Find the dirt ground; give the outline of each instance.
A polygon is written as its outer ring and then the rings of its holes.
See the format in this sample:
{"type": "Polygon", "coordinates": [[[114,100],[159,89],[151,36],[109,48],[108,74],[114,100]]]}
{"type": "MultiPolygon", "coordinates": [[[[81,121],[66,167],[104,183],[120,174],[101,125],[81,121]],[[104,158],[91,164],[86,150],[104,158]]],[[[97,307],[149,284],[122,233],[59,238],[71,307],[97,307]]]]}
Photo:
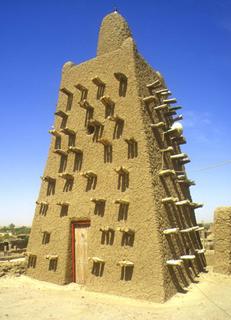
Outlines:
{"type": "Polygon", "coordinates": [[[47,319],[64,320],[91,320],[95,319],[100,320],[132,320],[175,319],[179,320],[202,319],[216,320],[231,319],[231,277],[213,273],[211,271],[197,277],[197,283],[193,283],[187,290],[188,292],[184,294],[178,294],[164,304],[160,304],[134,300],[110,295],[88,292],[76,284],[70,284],[66,286],[61,286],[33,279],[23,275],[16,277],[4,277],[0,279],[0,319],[29,320],[42,320],[47,319]]]}

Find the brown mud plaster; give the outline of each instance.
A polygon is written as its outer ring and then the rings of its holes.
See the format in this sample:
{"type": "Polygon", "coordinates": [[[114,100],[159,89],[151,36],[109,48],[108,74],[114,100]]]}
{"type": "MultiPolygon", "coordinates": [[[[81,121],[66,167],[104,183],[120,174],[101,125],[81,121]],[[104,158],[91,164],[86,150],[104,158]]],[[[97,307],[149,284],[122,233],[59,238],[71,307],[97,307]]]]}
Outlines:
{"type": "Polygon", "coordinates": [[[214,222],[215,244],[215,253],[214,272],[226,274],[231,274],[231,207],[220,207],[215,210],[214,222]]]}
{"type": "Polygon", "coordinates": [[[75,281],[84,285],[90,290],[161,302],[165,301],[178,291],[182,291],[205,266],[204,254],[197,253],[201,246],[187,178],[182,158],[171,158],[172,155],[181,154],[180,144],[185,142],[180,125],[176,125],[173,116],[180,107],[174,107],[175,99],[169,99],[170,93],[160,73],[152,69],[138,52],[127,23],[117,11],[104,18],[100,29],[97,54],[95,58],[77,65],[69,61],[63,66],[61,83],[50,149],[43,177],[53,177],[48,181],[42,180],[38,203],[47,203],[46,215],[40,212],[40,205],[36,207],[28,249],[29,263],[27,273],[36,278],[61,284],[75,281]],[[65,214],[60,214],[60,204],[67,204],[65,214]],[[49,242],[43,243],[44,231],[50,235],[49,242]],[[60,167],[61,155],[65,156],[65,164],[60,167]],[[178,232],[166,232],[165,230],[174,229],[178,232]],[[161,202],[168,197],[172,200],[161,202]]]}

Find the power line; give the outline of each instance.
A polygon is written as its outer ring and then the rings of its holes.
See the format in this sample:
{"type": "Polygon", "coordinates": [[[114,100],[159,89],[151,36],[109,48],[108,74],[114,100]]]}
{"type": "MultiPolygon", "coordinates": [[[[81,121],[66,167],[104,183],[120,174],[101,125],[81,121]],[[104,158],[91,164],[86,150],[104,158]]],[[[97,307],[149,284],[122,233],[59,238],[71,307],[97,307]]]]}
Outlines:
{"type": "Polygon", "coordinates": [[[213,169],[219,167],[220,167],[231,164],[231,160],[228,160],[226,161],[212,165],[209,166],[204,168],[193,170],[191,171],[193,172],[197,172],[213,169]]]}
{"type": "Polygon", "coordinates": [[[200,288],[199,287],[197,284],[196,287],[205,297],[205,299],[206,297],[208,301],[223,312],[224,313],[231,319],[231,314],[225,310],[225,309],[220,306],[206,294],[204,293],[206,292],[202,292],[204,291],[200,288]]]}

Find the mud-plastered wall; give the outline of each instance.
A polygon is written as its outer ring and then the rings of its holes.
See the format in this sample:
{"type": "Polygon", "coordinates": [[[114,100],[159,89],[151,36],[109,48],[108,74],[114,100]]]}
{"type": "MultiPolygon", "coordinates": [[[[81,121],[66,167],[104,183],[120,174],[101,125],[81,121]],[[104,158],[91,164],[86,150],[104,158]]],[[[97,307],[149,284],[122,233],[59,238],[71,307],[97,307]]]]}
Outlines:
{"type": "Polygon", "coordinates": [[[87,245],[88,263],[85,285],[87,289],[143,299],[162,302],[189,284],[204,266],[201,243],[198,235],[193,203],[189,191],[190,182],[187,178],[184,167],[185,155],[178,160],[182,155],[179,144],[184,138],[176,139],[164,138],[164,131],[168,131],[175,120],[171,116],[177,112],[169,105],[168,90],[160,74],[156,72],[140,57],[125,21],[117,12],[107,17],[101,30],[97,57],[78,65],[69,62],[64,65],[57,107],[54,120],[54,126],[51,130],[51,144],[37,202],[28,249],[28,274],[37,278],[61,284],[73,282],[73,235],[70,230],[74,222],[87,221],[89,225],[87,245]],[[158,84],[151,93],[148,85],[154,82],[158,84]]]}
{"type": "Polygon", "coordinates": [[[169,91],[160,73],[153,70],[141,56],[137,53],[136,58],[136,68],[137,82],[139,86],[139,95],[145,102],[140,109],[146,134],[148,152],[153,181],[153,195],[157,212],[156,219],[158,226],[158,234],[162,247],[163,259],[164,281],[163,285],[166,299],[173,295],[176,291],[184,291],[184,287],[187,287],[198,273],[203,270],[206,264],[200,239],[194,209],[190,204],[193,204],[189,188],[193,184],[187,177],[184,164],[183,162],[175,160],[178,156],[187,156],[180,150],[181,141],[166,138],[164,134],[171,126],[175,121],[170,112],[166,111],[166,104],[169,91]],[[168,260],[177,261],[183,257],[187,258],[180,267],[174,267],[166,263],[168,260]],[[160,171],[167,170],[175,172],[177,176],[159,176],[160,171]],[[151,90],[149,88],[149,83],[157,83],[159,78],[161,85],[151,90]],[[153,103],[146,103],[151,100],[153,103]],[[163,154],[163,150],[168,151],[163,154]],[[181,180],[183,174],[183,180],[181,180]]]}
{"type": "Polygon", "coordinates": [[[231,274],[231,207],[220,207],[215,210],[214,221],[215,249],[215,253],[214,272],[226,274],[231,274]]]}
{"type": "MultiPolygon", "coordinates": [[[[99,275],[94,274],[93,263],[89,261],[89,270],[86,283],[88,289],[120,294],[145,299],[157,300],[164,299],[162,271],[162,252],[158,236],[155,218],[155,205],[153,196],[152,175],[149,169],[149,159],[147,153],[147,144],[140,111],[140,100],[137,94],[137,87],[133,57],[134,47],[132,41],[128,41],[120,50],[97,58],[69,69],[65,66],[63,76],[57,110],[65,111],[67,107],[66,92],[73,92],[72,104],[65,127],[76,132],[75,147],[82,151],[82,159],[81,168],[74,170],[74,154],[68,153],[65,172],[73,175],[74,179],[72,188],[69,192],[64,191],[65,180],[60,177],[60,168],[61,154],[56,152],[57,134],[53,137],[46,168],[43,177],[50,177],[55,179],[55,190],[48,195],[48,181],[42,179],[42,184],[32,230],[29,248],[29,252],[37,256],[36,268],[28,268],[28,273],[40,279],[63,283],[70,281],[71,277],[71,233],[70,225],[72,221],[85,220],[91,220],[88,241],[88,252],[89,258],[96,256],[101,258],[105,261],[103,273],[99,275]],[[114,115],[123,121],[123,126],[119,132],[114,130],[118,123],[105,116],[105,106],[97,96],[98,89],[92,80],[96,76],[101,79],[105,84],[104,96],[109,96],[114,103],[114,115]],[[78,84],[88,89],[87,101],[92,108],[91,119],[86,122],[87,110],[80,106],[81,94],[78,84]],[[128,79],[126,95],[122,96],[119,91],[120,84],[114,73],[123,73],[128,79]],[[80,174],[92,170],[97,176],[97,181],[95,187],[87,190],[87,179],[80,174]],[[129,260],[134,266],[125,280],[122,276],[122,267],[118,262],[129,260]],[[91,123],[101,124],[103,128],[102,135],[96,139],[94,134],[89,133],[91,123]],[[104,242],[102,229],[108,226],[113,230],[113,240],[104,242]],[[111,159],[105,160],[104,145],[101,141],[108,141],[112,146],[112,152],[111,159]],[[126,186],[120,185],[120,174],[117,170],[122,167],[128,174],[128,180],[126,186]],[[95,208],[97,204],[91,199],[105,199],[105,209],[99,214],[95,208]],[[59,201],[69,203],[68,214],[60,217],[59,201]],[[57,256],[58,261],[56,270],[49,271],[49,255],[51,259],[57,256]],[[121,205],[124,201],[127,206],[126,216],[121,216],[121,205]],[[48,203],[48,209],[45,215],[41,213],[41,203],[48,203]],[[125,240],[124,232],[126,228],[133,232],[129,235],[130,241],[125,240]],[[51,236],[47,243],[43,243],[44,232],[48,232],[51,236]]],[[[56,115],[54,127],[61,136],[61,150],[68,151],[68,135],[60,133],[60,119],[56,115]]]]}

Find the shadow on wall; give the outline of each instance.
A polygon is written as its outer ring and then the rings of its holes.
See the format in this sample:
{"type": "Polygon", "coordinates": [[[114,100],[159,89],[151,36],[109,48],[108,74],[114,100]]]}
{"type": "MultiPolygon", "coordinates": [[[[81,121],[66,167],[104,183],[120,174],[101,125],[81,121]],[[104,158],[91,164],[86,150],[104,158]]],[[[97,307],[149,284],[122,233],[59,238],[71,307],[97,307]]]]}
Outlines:
{"type": "Polygon", "coordinates": [[[109,104],[111,105],[107,105],[105,108],[105,119],[106,119],[110,116],[114,116],[114,104],[109,104]]]}
{"type": "Polygon", "coordinates": [[[55,141],[55,149],[61,149],[61,136],[56,136],[55,141]]]}
{"type": "Polygon", "coordinates": [[[102,137],[104,129],[104,126],[102,125],[97,125],[96,124],[95,129],[93,137],[93,141],[98,141],[98,139],[100,139],[102,137]]]}
{"type": "MultiPolygon", "coordinates": [[[[179,272],[180,268],[181,267],[176,266],[176,270],[177,271],[173,270],[172,266],[168,266],[168,270],[169,272],[174,285],[178,292],[183,293],[187,293],[187,289],[186,291],[181,285],[179,281],[177,276],[176,271],[179,272]]],[[[185,286],[188,286],[188,282],[187,285],[185,286]]]]}
{"type": "Polygon", "coordinates": [[[113,245],[114,242],[115,232],[114,230],[109,230],[107,231],[103,231],[101,237],[101,244],[112,245],[113,245]]]}
{"type": "Polygon", "coordinates": [[[98,85],[97,93],[96,98],[98,100],[102,97],[104,96],[105,86],[105,84],[101,83],[103,84],[98,85]]]}
{"type": "Polygon", "coordinates": [[[128,216],[128,214],[129,204],[120,203],[119,207],[118,220],[118,221],[123,220],[127,220],[128,216]]]}
{"type": "Polygon", "coordinates": [[[58,172],[61,173],[65,171],[67,164],[67,156],[65,155],[61,155],[60,158],[60,163],[58,172]]]}
{"type": "Polygon", "coordinates": [[[125,97],[126,95],[128,79],[126,75],[120,72],[115,72],[114,74],[115,78],[119,81],[119,92],[118,92],[120,97],[125,97]]]}
{"type": "Polygon", "coordinates": [[[137,141],[133,140],[129,140],[131,141],[128,141],[128,159],[132,159],[138,156],[138,145],[137,141]]]}
{"type": "Polygon", "coordinates": [[[63,192],[67,192],[72,191],[73,186],[74,182],[74,179],[67,179],[64,185],[63,192]]]}
{"type": "Polygon", "coordinates": [[[117,120],[115,123],[113,135],[113,139],[118,139],[122,136],[124,127],[124,120],[120,119],[121,120],[117,120]]]}
{"type": "Polygon", "coordinates": [[[60,217],[63,217],[68,215],[68,211],[69,207],[68,205],[62,205],[60,211],[60,217]]]}
{"type": "Polygon", "coordinates": [[[68,147],[75,146],[76,136],[76,134],[69,134],[68,137],[68,147]]]}
{"type": "Polygon", "coordinates": [[[99,201],[101,202],[96,202],[95,205],[94,214],[99,216],[103,217],[105,212],[105,203],[106,205],[105,201],[99,201]]]}
{"type": "Polygon", "coordinates": [[[87,191],[92,190],[93,188],[93,191],[96,187],[97,181],[97,176],[91,176],[87,178],[86,192],[87,191]]]}
{"type": "Polygon", "coordinates": [[[73,171],[80,171],[82,167],[83,157],[83,153],[76,153],[75,155],[74,164],[73,171]]]}
{"type": "Polygon", "coordinates": [[[129,174],[123,173],[121,174],[119,174],[118,178],[118,182],[117,189],[122,191],[122,192],[126,191],[126,190],[129,186],[129,174]]]}
{"type": "Polygon", "coordinates": [[[45,216],[46,216],[48,209],[49,205],[44,203],[41,203],[40,205],[39,214],[45,216]]]}
{"type": "Polygon", "coordinates": [[[54,180],[49,181],[51,180],[48,181],[47,192],[47,196],[52,195],[56,194],[55,193],[55,191],[56,181],[54,180]]]}
{"type": "MultiPolygon", "coordinates": [[[[85,121],[84,123],[85,127],[87,126],[89,121],[93,118],[94,112],[94,108],[90,106],[88,107],[90,108],[86,109],[85,117],[85,121]]],[[[90,134],[92,133],[87,133],[90,134]]]]}
{"type": "Polygon", "coordinates": [[[112,161],[112,145],[110,144],[108,145],[104,145],[104,163],[111,163],[112,161]]]}

